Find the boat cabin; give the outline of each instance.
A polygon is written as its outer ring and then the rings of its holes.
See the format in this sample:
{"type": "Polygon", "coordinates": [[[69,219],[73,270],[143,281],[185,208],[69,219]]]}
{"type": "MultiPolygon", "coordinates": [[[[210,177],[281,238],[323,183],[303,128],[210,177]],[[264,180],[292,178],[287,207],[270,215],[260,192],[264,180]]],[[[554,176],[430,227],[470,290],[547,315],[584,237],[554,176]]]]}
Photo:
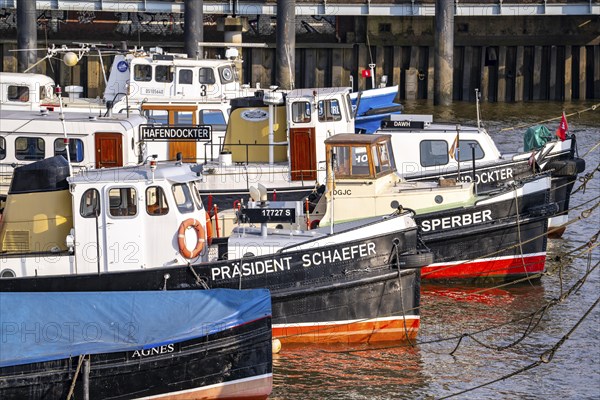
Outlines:
{"type": "Polygon", "coordinates": [[[440,173],[456,170],[460,159],[461,168],[468,170],[471,166],[473,158],[472,144],[474,146],[476,163],[491,162],[499,159],[501,155],[489,134],[484,129],[473,126],[465,126],[433,123],[432,115],[399,114],[390,116],[388,120],[382,121],[382,125],[378,133],[391,134],[392,142],[397,159],[398,172],[403,176],[417,173],[436,172],[440,173]]]}
{"type": "Polygon", "coordinates": [[[154,48],[147,52],[142,50],[116,55],[112,65],[104,96],[104,101],[116,103],[127,94],[132,101],[144,99],[151,102],[157,99],[174,101],[227,102],[229,99],[242,96],[242,86],[240,82],[239,73],[233,60],[225,59],[192,59],[183,54],[165,53],[159,48],[154,48]]]}
{"type": "MultiPolygon", "coordinates": [[[[223,150],[231,155],[229,161],[238,165],[244,165],[248,169],[253,166],[267,165],[270,169],[278,174],[283,173],[288,181],[304,181],[313,182],[319,179],[318,171],[324,179],[325,148],[322,142],[328,137],[336,133],[353,131],[352,109],[349,97],[350,88],[322,88],[318,89],[297,89],[286,92],[262,92],[251,98],[234,99],[231,103],[233,107],[227,129],[223,150]]],[[[213,167],[227,167],[222,163],[213,167]]]]}
{"type": "Polygon", "coordinates": [[[327,155],[328,178],[326,195],[320,198],[310,218],[314,220],[320,220],[320,226],[330,224],[331,221],[340,222],[375,216],[388,215],[403,208],[413,209],[416,213],[421,213],[456,207],[463,207],[475,204],[476,198],[472,183],[458,183],[454,180],[443,180],[428,182],[407,182],[397,173],[391,139],[393,135],[385,134],[337,134],[325,140],[327,155]]]}
{"type": "Polygon", "coordinates": [[[54,100],[54,82],[51,78],[41,74],[0,72],[0,102],[2,111],[11,110],[27,110],[25,111],[39,110],[41,105],[54,100]]]}
{"type": "Polygon", "coordinates": [[[104,168],[135,164],[145,159],[146,153],[138,142],[138,127],[147,120],[139,115],[132,115],[128,117],[124,114],[114,115],[107,117],[88,116],[81,113],[64,113],[64,121],[61,121],[60,114],[44,111],[8,111],[0,110],[0,128],[0,194],[6,194],[15,167],[58,155],[62,155],[67,159],[67,147],[65,143],[65,131],[69,140],[69,158],[75,171],[88,168],[104,168]]]}
{"type": "Polygon", "coordinates": [[[198,194],[197,175],[188,164],[148,162],[142,166],[89,170],[70,176],[67,162],[61,155],[17,168],[0,225],[0,277],[13,277],[114,272],[185,264],[191,260],[197,260],[207,256],[206,233],[206,212],[198,194]]]}

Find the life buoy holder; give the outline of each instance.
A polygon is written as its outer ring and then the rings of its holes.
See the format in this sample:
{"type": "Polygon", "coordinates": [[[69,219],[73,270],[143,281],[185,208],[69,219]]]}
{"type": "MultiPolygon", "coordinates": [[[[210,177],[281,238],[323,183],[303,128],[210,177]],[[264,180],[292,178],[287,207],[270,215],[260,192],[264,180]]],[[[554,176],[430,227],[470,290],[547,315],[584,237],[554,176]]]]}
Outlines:
{"type": "Polygon", "coordinates": [[[178,232],[178,243],[180,254],[184,257],[189,259],[196,258],[200,253],[204,247],[205,241],[206,241],[204,229],[199,221],[193,218],[189,218],[181,223],[178,232]],[[194,249],[190,251],[187,247],[185,241],[185,234],[186,230],[190,227],[194,229],[196,233],[197,237],[197,241],[196,245],[194,249]]]}
{"type": "Polygon", "coordinates": [[[210,215],[207,211],[206,214],[206,241],[210,247],[211,243],[212,245],[212,238],[213,240],[212,233],[212,224],[210,215]]]}

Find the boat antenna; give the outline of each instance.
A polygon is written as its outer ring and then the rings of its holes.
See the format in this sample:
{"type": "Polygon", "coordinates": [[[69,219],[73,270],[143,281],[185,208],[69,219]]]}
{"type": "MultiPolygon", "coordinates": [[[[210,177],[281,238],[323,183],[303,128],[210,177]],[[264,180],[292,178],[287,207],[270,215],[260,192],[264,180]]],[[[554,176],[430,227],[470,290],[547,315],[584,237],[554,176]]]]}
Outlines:
{"type": "Polygon", "coordinates": [[[63,131],[65,148],[66,150],[66,157],[68,164],[69,172],[69,176],[73,176],[73,174],[70,156],[70,152],[69,139],[67,135],[64,114],[63,110],[62,91],[60,85],[57,85],[55,90],[59,101],[60,110],[59,114],[59,118],[61,122],[63,131]]]}
{"type": "Polygon", "coordinates": [[[461,159],[460,154],[460,124],[456,124],[456,146],[457,166],[457,180],[460,180],[460,176],[461,168],[460,163],[461,159]]]}
{"type": "Polygon", "coordinates": [[[475,87],[476,110],[477,128],[480,129],[481,127],[480,111],[480,107],[479,103],[480,97],[479,89],[475,87]]]}
{"type": "Polygon", "coordinates": [[[332,148],[331,153],[331,198],[330,211],[331,209],[330,216],[330,234],[334,234],[334,203],[335,181],[335,165],[336,155],[332,148]]]}

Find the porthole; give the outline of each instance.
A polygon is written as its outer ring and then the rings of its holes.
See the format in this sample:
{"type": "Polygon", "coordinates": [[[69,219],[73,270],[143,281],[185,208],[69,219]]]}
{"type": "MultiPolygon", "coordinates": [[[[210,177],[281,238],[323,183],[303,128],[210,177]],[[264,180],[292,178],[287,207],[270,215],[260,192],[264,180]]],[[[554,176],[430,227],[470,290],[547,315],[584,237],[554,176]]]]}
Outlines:
{"type": "Polygon", "coordinates": [[[443,197],[441,195],[437,195],[434,199],[437,204],[441,204],[443,201],[443,197]]]}
{"type": "Polygon", "coordinates": [[[221,71],[223,79],[226,81],[230,81],[232,78],[232,72],[230,68],[225,68],[221,71]]]}
{"type": "Polygon", "coordinates": [[[0,278],[12,278],[16,277],[16,275],[14,271],[10,269],[5,269],[0,272],[0,278]]]}

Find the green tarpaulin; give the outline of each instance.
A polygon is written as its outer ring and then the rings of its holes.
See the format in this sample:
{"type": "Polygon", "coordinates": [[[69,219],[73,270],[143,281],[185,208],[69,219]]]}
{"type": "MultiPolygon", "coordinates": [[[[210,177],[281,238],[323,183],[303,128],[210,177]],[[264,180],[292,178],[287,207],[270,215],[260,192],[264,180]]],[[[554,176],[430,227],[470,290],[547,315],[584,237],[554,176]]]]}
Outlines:
{"type": "Polygon", "coordinates": [[[554,137],[550,131],[544,125],[538,125],[528,128],[524,136],[524,151],[528,151],[540,148],[544,146],[547,142],[551,141],[554,137]]]}

